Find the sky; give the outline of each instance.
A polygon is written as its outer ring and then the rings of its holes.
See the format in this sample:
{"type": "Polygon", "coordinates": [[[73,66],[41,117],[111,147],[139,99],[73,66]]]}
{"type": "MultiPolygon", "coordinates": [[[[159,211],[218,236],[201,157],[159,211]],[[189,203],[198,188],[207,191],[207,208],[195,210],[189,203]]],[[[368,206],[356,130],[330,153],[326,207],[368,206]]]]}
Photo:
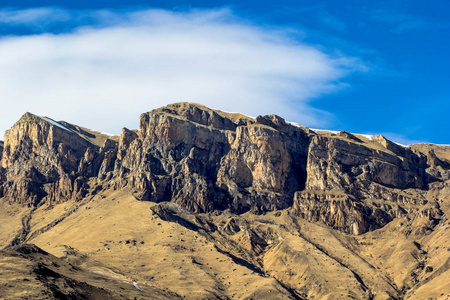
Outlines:
{"type": "Polygon", "coordinates": [[[395,141],[404,144],[423,142],[450,144],[449,118],[450,104],[450,2],[442,0],[405,0],[377,1],[359,0],[337,1],[183,1],[100,0],[80,1],[1,0],[0,5],[0,135],[9,128],[27,111],[58,120],[63,120],[100,131],[118,134],[122,127],[137,129],[140,114],[173,102],[188,101],[227,111],[236,111],[252,116],[275,113],[286,119],[309,127],[369,134],[382,134],[395,141]]]}

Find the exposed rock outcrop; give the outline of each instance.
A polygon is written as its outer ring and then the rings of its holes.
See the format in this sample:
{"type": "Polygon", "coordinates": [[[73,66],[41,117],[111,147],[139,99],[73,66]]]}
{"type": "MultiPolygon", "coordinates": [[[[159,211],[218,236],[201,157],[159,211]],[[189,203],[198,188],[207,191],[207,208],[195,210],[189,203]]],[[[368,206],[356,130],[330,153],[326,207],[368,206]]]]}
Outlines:
{"type": "Polygon", "coordinates": [[[244,116],[232,115],[209,109],[202,106],[185,103],[179,103],[141,115],[140,128],[137,137],[125,130],[121,139],[129,142],[122,142],[120,157],[116,163],[116,172],[120,178],[120,186],[130,185],[138,191],[137,196],[141,199],[156,201],[173,201],[194,212],[203,212],[219,209],[231,208],[236,212],[243,212],[249,210],[256,212],[285,208],[291,205],[294,192],[304,187],[307,151],[309,137],[303,130],[288,124],[282,119],[276,116],[259,117],[255,120],[244,116]]]}
{"type": "Polygon", "coordinates": [[[36,206],[44,199],[51,203],[67,200],[77,193],[83,194],[82,187],[87,178],[97,175],[104,156],[98,154],[99,147],[92,143],[88,139],[65,126],[49,118],[36,116],[27,112],[14,126],[5,133],[4,149],[1,164],[5,171],[3,188],[4,194],[10,201],[36,206]]]}
{"type": "Polygon", "coordinates": [[[383,226],[394,218],[407,214],[432,219],[439,219],[438,197],[431,197],[429,191],[440,187],[439,183],[450,177],[450,161],[447,148],[417,146],[407,147],[400,146],[381,136],[375,136],[370,139],[346,132],[336,134],[320,133],[287,122],[275,115],[259,116],[255,119],[236,113],[227,113],[190,103],[176,103],[141,115],[139,130],[132,131],[124,128],[120,137],[111,137],[65,122],[59,122],[27,113],[6,133],[0,171],[0,196],[4,196],[10,201],[35,206],[43,202],[53,203],[81,197],[105,188],[130,188],[137,199],[157,202],[171,201],[192,212],[206,212],[229,209],[236,214],[250,211],[258,214],[274,210],[290,208],[293,214],[349,233],[360,234],[383,226]]]}
{"type": "Polygon", "coordinates": [[[309,147],[307,169],[306,191],[296,194],[293,211],[299,215],[309,220],[320,221],[335,228],[351,233],[358,234],[384,226],[388,222],[405,211],[404,207],[413,205],[416,212],[420,211],[418,205],[427,203],[424,194],[419,192],[428,189],[428,184],[437,179],[427,176],[426,170],[428,166],[426,157],[419,152],[398,145],[381,136],[373,136],[371,143],[365,143],[354,135],[345,133],[330,137],[317,135],[312,138],[309,147]],[[401,192],[406,189],[412,189],[409,196],[401,192]]]}
{"type": "Polygon", "coordinates": [[[4,142],[2,141],[0,141],[0,161],[2,159],[4,146],[4,142]]]}
{"type": "Polygon", "coordinates": [[[394,218],[389,214],[393,209],[387,203],[382,207],[378,207],[374,205],[369,205],[351,195],[338,191],[314,191],[306,190],[295,194],[293,211],[303,218],[312,221],[319,221],[333,228],[349,233],[358,235],[381,227],[385,225],[394,218]]]}
{"type": "Polygon", "coordinates": [[[230,150],[222,160],[218,175],[218,182],[221,186],[232,198],[232,207],[234,211],[239,212],[245,210],[249,207],[252,211],[257,212],[286,208],[292,205],[292,199],[294,192],[303,189],[306,178],[306,163],[309,138],[303,130],[288,124],[280,117],[272,115],[264,117],[258,117],[255,124],[237,127],[235,140],[230,144],[230,150]]]}
{"type": "Polygon", "coordinates": [[[312,139],[309,150],[308,163],[308,177],[306,185],[307,189],[326,190],[342,190],[348,193],[364,193],[368,183],[375,182],[389,187],[402,188],[414,188],[425,189],[427,184],[425,173],[426,166],[426,158],[422,155],[418,155],[409,149],[398,146],[380,136],[374,137],[375,143],[365,144],[346,139],[317,136],[312,139]],[[381,147],[376,147],[378,142],[381,147]]]}

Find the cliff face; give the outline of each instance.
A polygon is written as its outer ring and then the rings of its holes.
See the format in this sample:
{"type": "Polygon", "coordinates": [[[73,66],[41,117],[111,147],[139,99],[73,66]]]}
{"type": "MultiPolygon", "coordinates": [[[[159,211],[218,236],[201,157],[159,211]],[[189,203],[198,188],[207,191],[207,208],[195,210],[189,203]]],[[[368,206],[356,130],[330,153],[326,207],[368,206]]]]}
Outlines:
{"type": "Polygon", "coordinates": [[[426,160],[424,155],[415,153],[410,149],[396,145],[381,136],[374,137],[372,143],[365,144],[355,136],[348,134],[342,138],[315,136],[310,145],[308,161],[308,171],[309,175],[306,188],[322,190],[343,190],[351,193],[357,191],[362,193],[366,192],[365,184],[374,182],[386,186],[404,189],[409,188],[415,188],[422,189],[426,188],[427,182],[425,174],[426,160]]]}
{"type": "Polygon", "coordinates": [[[260,116],[255,119],[239,114],[216,111],[197,104],[177,103],[141,115],[139,131],[124,129],[117,139],[101,135],[71,124],[26,114],[6,133],[0,171],[0,194],[10,201],[32,206],[63,201],[110,188],[117,189],[130,188],[137,199],[157,202],[171,201],[192,212],[206,212],[228,209],[235,213],[250,211],[258,214],[270,211],[289,208],[293,215],[312,221],[318,221],[345,232],[359,234],[384,226],[396,217],[409,214],[413,218],[426,218],[430,227],[440,218],[439,197],[443,182],[449,179],[450,165],[447,148],[402,147],[380,136],[369,138],[344,132],[333,134],[329,132],[317,132],[287,123],[276,115],[260,116]]]}
{"type": "Polygon", "coordinates": [[[14,126],[5,133],[4,148],[1,163],[3,170],[3,194],[9,201],[34,206],[38,205],[43,199],[49,202],[59,202],[69,199],[78,193],[83,194],[85,189],[84,184],[88,176],[97,176],[101,162],[99,154],[103,149],[90,142],[87,138],[51,119],[26,113],[14,126]]]}
{"type": "MultiPolygon", "coordinates": [[[[406,213],[406,209],[416,212],[420,211],[427,202],[426,197],[426,191],[430,183],[439,179],[427,173],[427,157],[420,152],[399,146],[381,136],[375,136],[366,141],[351,134],[342,132],[334,136],[317,136],[313,137],[309,146],[307,169],[306,191],[296,193],[293,210],[299,215],[310,220],[321,221],[330,226],[351,233],[360,234],[383,226],[397,216],[406,213]]],[[[440,212],[434,209],[432,216],[437,218],[440,212]]]]}
{"type": "Polygon", "coordinates": [[[304,186],[307,146],[309,138],[301,129],[286,124],[281,118],[274,116],[259,117],[255,120],[241,115],[233,115],[216,111],[197,105],[180,103],[141,115],[139,132],[135,135],[125,131],[119,145],[121,155],[116,162],[117,185],[122,187],[129,185],[136,189],[138,198],[143,200],[162,201],[173,201],[194,212],[206,212],[216,209],[230,208],[236,212],[244,212],[248,210],[259,212],[289,207],[292,202],[293,193],[304,186]]]}
{"type": "Polygon", "coordinates": [[[0,161],[1,161],[3,153],[4,143],[3,141],[0,141],[0,161]]]}

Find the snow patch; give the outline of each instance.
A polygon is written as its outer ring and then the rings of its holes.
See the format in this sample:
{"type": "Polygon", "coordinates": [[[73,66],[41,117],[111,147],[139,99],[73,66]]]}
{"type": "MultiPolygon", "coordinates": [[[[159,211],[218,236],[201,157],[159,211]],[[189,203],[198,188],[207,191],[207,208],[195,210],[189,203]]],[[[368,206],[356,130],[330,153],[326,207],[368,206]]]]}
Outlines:
{"type": "Polygon", "coordinates": [[[112,136],[116,136],[118,135],[104,132],[100,132],[100,134],[105,135],[112,137],[112,136]]]}
{"type": "Polygon", "coordinates": [[[374,135],[364,134],[357,134],[355,135],[359,135],[364,137],[368,139],[368,140],[372,140],[373,136],[374,135]]]}
{"type": "Polygon", "coordinates": [[[103,272],[102,271],[92,270],[90,272],[101,275],[103,275],[103,272]]]}
{"type": "Polygon", "coordinates": [[[123,280],[121,281],[127,284],[133,285],[136,289],[142,292],[144,291],[138,286],[138,283],[133,281],[132,283],[128,281],[123,280]]]}
{"type": "MultiPolygon", "coordinates": [[[[352,134],[358,136],[362,136],[366,138],[371,141],[373,140],[374,135],[367,134],[351,133],[352,134]]],[[[309,128],[312,130],[316,132],[319,131],[323,131],[330,132],[334,134],[337,134],[341,131],[336,131],[323,129],[319,129],[309,128]]],[[[398,145],[405,148],[410,146],[411,145],[406,145],[393,141],[389,139],[389,140],[398,145]]],[[[293,124],[297,124],[295,123],[289,122],[289,123],[293,124]]]]}
{"type": "Polygon", "coordinates": [[[232,112],[226,111],[219,109],[212,109],[214,110],[229,114],[237,114],[242,115],[248,117],[252,119],[256,119],[255,117],[251,116],[238,112],[232,112]]]}
{"type": "Polygon", "coordinates": [[[70,130],[57,122],[50,118],[46,117],[40,117],[44,120],[52,124],[53,125],[58,127],[64,130],[71,132],[70,130]]]}
{"type": "Polygon", "coordinates": [[[138,290],[142,292],[144,291],[139,287],[137,282],[133,282],[133,286],[138,290]]]}
{"type": "Polygon", "coordinates": [[[298,123],[294,122],[286,121],[287,123],[297,127],[301,127],[302,126],[298,123]]]}
{"type": "Polygon", "coordinates": [[[310,128],[310,130],[312,130],[316,132],[319,131],[323,131],[330,132],[334,134],[338,134],[340,131],[329,130],[325,129],[318,129],[310,128]]]}
{"type": "Polygon", "coordinates": [[[399,143],[398,143],[394,141],[391,141],[394,143],[402,147],[406,148],[410,146],[411,145],[406,145],[399,143]]]}

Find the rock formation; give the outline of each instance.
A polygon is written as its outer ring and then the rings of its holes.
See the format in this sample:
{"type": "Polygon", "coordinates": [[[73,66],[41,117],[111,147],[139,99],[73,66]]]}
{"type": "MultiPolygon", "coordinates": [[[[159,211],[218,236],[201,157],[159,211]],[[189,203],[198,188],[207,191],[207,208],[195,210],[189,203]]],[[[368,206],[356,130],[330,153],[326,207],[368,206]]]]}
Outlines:
{"type": "Polygon", "coordinates": [[[36,207],[43,199],[49,203],[65,201],[75,196],[83,196],[86,192],[85,183],[89,177],[97,176],[104,159],[111,159],[110,148],[115,148],[107,139],[104,147],[100,147],[89,140],[89,136],[85,135],[74,127],[67,127],[49,118],[37,116],[27,112],[12,128],[6,131],[1,165],[4,170],[3,190],[6,198],[10,201],[36,207]]]}
{"type": "Polygon", "coordinates": [[[251,117],[236,113],[227,113],[190,103],[176,103],[140,115],[139,130],[123,129],[120,136],[111,136],[69,123],[27,113],[5,133],[5,141],[0,143],[0,218],[0,246],[9,248],[0,252],[0,266],[8,272],[0,275],[0,297],[80,297],[88,299],[98,297],[123,298],[124,293],[138,297],[180,298],[351,299],[417,299],[430,293],[443,298],[450,285],[444,281],[449,272],[448,217],[450,206],[450,146],[419,144],[403,147],[383,137],[315,130],[290,123],[275,115],[251,117]],[[36,243],[40,248],[25,244],[36,243]]]}
{"type": "Polygon", "coordinates": [[[137,134],[124,130],[119,142],[119,155],[115,164],[116,184],[121,187],[129,185],[136,189],[138,198],[142,200],[163,201],[173,201],[194,212],[202,212],[230,208],[237,213],[249,210],[260,212],[288,207],[291,203],[294,192],[304,187],[307,148],[309,137],[300,129],[287,124],[277,116],[260,117],[255,120],[241,115],[234,116],[197,105],[179,103],[144,114],[140,117],[140,129],[137,134]]]}
{"type": "Polygon", "coordinates": [[[132,131],[124,128],[120,137],[113,139],[65,122],[56,122],[51,119],[26,113],[5,135],[1,175],[2,191],[7,200],[37,207],[41,202],[57,203],[72,198],[79,198],[106,187],[121,188],[128,187],[133,189],[137,199],[157,202],[172,201],[192,212],[206,212],[228,209],[235,213],[250,211],[257,214],[291,207],[294,214],[312,221],[320,221],[332,227],[349,233],[360,234],[383,226],[405,211],[404,204],[414,206],[413,211],[428,210],[430,218],[439,218],[440,211],[435,206],[430,208],[426,195],[431,183],[448,180],[450,164],[446,158],[439,158],[432,149],[423,150],[413,147],[402,147],[381,136],[375,136],[370,139],[344,132],[337,134],[325,134],[287,123],[280,117],[273,115],[252,118],[238,114],[225,113],[191,103],[177,103],[140,115],[140,130],[132,131]]]}

